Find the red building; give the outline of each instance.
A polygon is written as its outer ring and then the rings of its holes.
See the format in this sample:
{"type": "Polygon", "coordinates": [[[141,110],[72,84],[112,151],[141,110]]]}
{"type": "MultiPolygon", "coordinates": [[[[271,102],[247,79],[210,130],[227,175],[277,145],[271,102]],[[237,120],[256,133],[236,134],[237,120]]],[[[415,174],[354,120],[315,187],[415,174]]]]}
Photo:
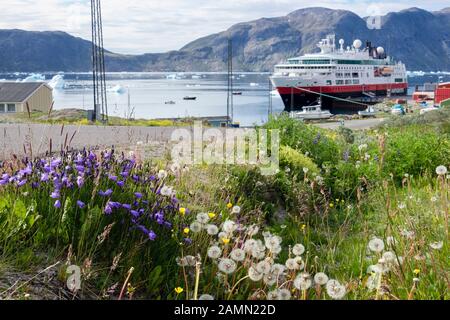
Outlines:
{"type": "Polygon", "coordinates": [[[450,82],[446,82],[448,83],[442,83],[438,85],[435,91],[435,102],[436,104],[440,104],[443,101],[450,99],[450,82]]]}

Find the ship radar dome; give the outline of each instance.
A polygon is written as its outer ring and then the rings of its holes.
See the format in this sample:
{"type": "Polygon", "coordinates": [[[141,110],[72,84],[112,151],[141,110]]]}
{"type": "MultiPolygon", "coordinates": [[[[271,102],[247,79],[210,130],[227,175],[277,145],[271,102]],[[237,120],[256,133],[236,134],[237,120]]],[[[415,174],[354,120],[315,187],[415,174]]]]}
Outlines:
{"type": "Polygon", "coordinates": [[[353,47],[356,49],[360,49],[362,45],[362,41],[358,39],[356,39],[353,43],[353,47]]]}
{"type": "Polygon", "coordinates": [[[382,55],[386,52],[385,51],[383,47],[378,47],[377,50],[378,54],[382,55]]]}
{"type": "Polygon", "coordinates": [[[344,45],[345,42],[344,39],[340,39],[339,42],[340,45],[344,45]]]}

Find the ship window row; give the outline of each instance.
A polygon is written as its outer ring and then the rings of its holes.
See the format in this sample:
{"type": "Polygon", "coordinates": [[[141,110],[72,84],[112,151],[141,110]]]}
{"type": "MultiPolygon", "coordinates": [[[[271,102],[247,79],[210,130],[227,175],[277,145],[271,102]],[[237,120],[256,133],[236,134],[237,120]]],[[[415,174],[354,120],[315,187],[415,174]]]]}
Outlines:
{"type": "Polygon", "coordinates": [[[303,69],[307,70],[322,69],[333,69],[333,67],[329,66],[322,66],[306,67],[294,66],[296,67],[287,66],[285,67],[277,67],[278,70],[285,69],[292,70],[303,69]]]}
{"type": "MultiPolygon", "coordinates": [[[[359,80],[356,79],[352,80],[346,79],[348,80],[336,80],[336,85],[349,85],[353,84],[356,85],[360,84],[359,80]]],[[[328,80],[327,83],[328,85],[328,80]]]]}

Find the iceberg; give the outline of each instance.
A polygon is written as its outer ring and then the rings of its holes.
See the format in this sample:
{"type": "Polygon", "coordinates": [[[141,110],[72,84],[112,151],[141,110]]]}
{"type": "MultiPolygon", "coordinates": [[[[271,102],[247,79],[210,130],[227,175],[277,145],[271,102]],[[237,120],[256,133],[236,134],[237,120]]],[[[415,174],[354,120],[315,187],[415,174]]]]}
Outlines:
{"type": "Polygon", "coordinates": [[[63,76],[58,74],[59,75],[55,75],[48,83],[48,84],[52,89],[57,90],[61,90],[65,88],[65,83],[64,78],[63,76]]]}
{"type": "Polygon", "coordinates": [[[121,85],[117,85],[113,87],[108,89],[108,90],[106,91],[111,92],[122,95],[122,94],[126,93],[126,89],[122,86],[121,85]]]}
{"type": "Polygon", "coordinates": [[[22,80],[22,82],[36,82],[45,81],[46,79],[44,75],[36,73],[33,73],[29,75],[29,76],[22,80]]]}

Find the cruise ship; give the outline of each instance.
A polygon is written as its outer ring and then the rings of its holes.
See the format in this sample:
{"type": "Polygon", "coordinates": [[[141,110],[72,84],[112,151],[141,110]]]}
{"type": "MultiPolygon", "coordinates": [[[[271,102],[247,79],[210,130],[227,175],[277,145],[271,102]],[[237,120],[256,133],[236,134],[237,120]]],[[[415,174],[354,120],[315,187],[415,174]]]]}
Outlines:
{"type": "Polygon", "coordinates": [[[397,62],[387,55],[383,47],[373,47],[371,42],[367,42],[364,48],[361,40],[355,40],[351,46],[346,46],[343,39],[339,40],[339,48],[337,48],[335,35],[329,35],[319,42],[320,53],[307,54],[299,57],[292,58],[281,64],[276,65],[271,80],[273,85],[280,95],[284,103],[286,112],[300,110],[304,107],[316,104],[320,101],[323,109],[330,110],[333,114],[346,113],[355,113],[367,109],[367,105],[376,103],[383,97],[398,95],[403,96],[407,94],[408,85],[406,66],[401,62],[397,62]]]}

